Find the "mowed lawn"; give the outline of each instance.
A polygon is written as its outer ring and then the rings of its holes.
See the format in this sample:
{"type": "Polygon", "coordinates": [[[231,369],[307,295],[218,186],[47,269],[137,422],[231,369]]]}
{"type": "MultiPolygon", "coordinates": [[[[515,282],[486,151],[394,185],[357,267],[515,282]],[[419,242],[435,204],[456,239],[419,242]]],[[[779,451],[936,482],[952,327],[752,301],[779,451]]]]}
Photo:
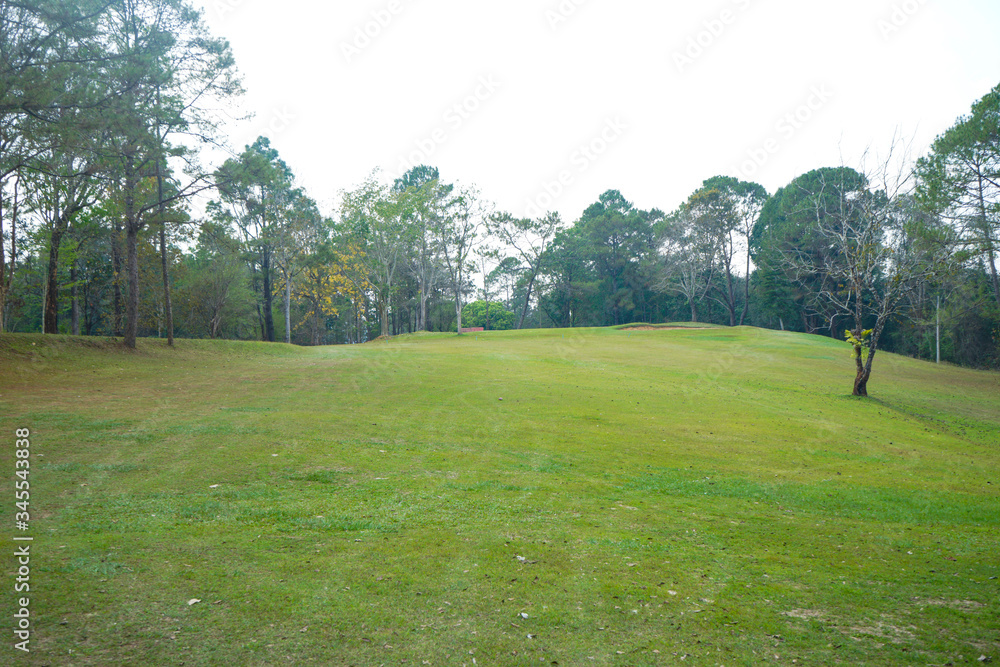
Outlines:
{"type": "Polygon", "coordinates": [[[5,654],[25,665],[89,665],[931,665],[1000,663],[1000,375],[879,355],[866,401],[850,397],[853,364],[847,344],[817,337],[751,328],[696,330],[584,330],[412,336],[360,346],[307,349],[253,343],[140,341],[138,353],[127,353],[108,340],[4,334],[0,339],[3,526],[14,536],[14,429],[31,429],[32,653],[12,650],[15,562],[8,549],[1,607],[5,654]]]}

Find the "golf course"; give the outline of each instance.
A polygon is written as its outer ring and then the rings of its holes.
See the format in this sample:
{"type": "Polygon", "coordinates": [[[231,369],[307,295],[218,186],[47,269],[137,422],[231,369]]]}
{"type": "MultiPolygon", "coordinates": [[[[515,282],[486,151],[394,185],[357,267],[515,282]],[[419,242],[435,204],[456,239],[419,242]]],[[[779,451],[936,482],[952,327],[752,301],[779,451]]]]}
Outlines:
{"type": "Polygon", "coordinates": [[[1000,661],[1000,375],[877,353],[867,399],[851,397],[855,366],[848,343],[799,333],[681,324],[608,328],[409,335],[359,345],[306,348],[264,343],[141,339],[133,352],[112,338],[17,334],[0,335],[0,428],[5,471],[0,477],[7,539],[30,536],[30,591],[14,593],[19,560],[5,550],[4,652],[29,665],[708,665],[961,665],[1000,661]],[[30,653],[11,648],[21,597],[30,598],[30,653]],[[29,529],[15,529],[15,483],[30,479],[29,529]],[[18,430],[30,431],[30,475],[16,476],[18,430]]]}

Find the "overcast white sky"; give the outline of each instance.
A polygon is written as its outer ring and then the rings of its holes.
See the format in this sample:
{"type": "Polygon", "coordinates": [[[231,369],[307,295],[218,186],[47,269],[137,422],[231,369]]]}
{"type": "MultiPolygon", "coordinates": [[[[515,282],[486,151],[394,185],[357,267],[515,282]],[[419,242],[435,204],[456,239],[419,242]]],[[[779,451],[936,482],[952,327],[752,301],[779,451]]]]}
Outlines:
{"type": "Polygon", "coordinates": [[[444,181],[477,185],[498,208],[519,215],[552,208],[571,223],[606,189],[618,189],[639,207],[672,211],[708,177],[725,173],[761,183],[772,193],[811,168],[855,163],[866,146],[886,147],[897,130],[913,140],[917,154],[1000,81],[1000,3],[995,0],[674,0],[334,0],[193,0],[202,6],[211,32],[230,40],[247,89],[244,107],[256,117],[230,129],[237,150],[265,133],[325,213],[333,213],[340,190],[358,185],[374,167],[396,174],[412,163],[437,165],[444,181]]]}

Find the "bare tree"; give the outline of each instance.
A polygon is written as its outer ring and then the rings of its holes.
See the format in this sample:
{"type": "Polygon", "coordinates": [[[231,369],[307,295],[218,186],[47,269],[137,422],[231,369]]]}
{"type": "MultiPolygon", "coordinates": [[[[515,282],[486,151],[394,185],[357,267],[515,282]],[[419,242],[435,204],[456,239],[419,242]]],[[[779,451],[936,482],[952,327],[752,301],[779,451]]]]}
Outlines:
{"type": "Polygon", "coordinates": [[[826,172],[840,177],[837,182],[821,179],[819,189],[812,198],[815,205],[815,232],[825,245],[825,252],[818,253],[792,247],[783,251],[784,259],[800,276],[823,277],[816,298],[852,320],[852,327],[845,335],[854,348],[856,372],[853,388],[854,396],[867,396],[867,386],[885,327],[922,283],[943,269],[949,258],[946,251],[930,257],[917,245],[922,219],[912,215],[905,203],[913,187],[912,172],[905,154],[900,156],[900,143],[895,140],[888,155],[880,159],[866,153],[861,170],[843,169],[826,172]],[[865,164],[874,161],[874,166],[866,168],[865,164]]]}

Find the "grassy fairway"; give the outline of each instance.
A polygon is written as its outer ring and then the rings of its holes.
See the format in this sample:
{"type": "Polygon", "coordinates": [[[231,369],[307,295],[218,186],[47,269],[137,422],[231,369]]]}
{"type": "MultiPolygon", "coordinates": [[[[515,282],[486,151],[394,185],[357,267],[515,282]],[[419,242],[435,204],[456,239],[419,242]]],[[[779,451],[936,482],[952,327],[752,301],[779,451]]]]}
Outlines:
{"type": "MultiPolygon", "coordinates": [[[[816,337],[743,328],[694,330],[583,330],[414,336],[362,346],[309,349],[239,343],[179,341],[176,351],[146,340],[133,355],[86,339],[8,335],[0,338],[3,525],[13,535],[14,429],[32,430],[31,493],[33,651],[19,661],[39,665],[538,665],[975,664],[981,654],[1000,662],[1000,374],[947,368],[886,355],[877,359],[868,401],[850,398],[853,364],[847,344],[816,337]]],[[[14,561],[8,554],[1,607],[9,655],[14,561]]]]}

